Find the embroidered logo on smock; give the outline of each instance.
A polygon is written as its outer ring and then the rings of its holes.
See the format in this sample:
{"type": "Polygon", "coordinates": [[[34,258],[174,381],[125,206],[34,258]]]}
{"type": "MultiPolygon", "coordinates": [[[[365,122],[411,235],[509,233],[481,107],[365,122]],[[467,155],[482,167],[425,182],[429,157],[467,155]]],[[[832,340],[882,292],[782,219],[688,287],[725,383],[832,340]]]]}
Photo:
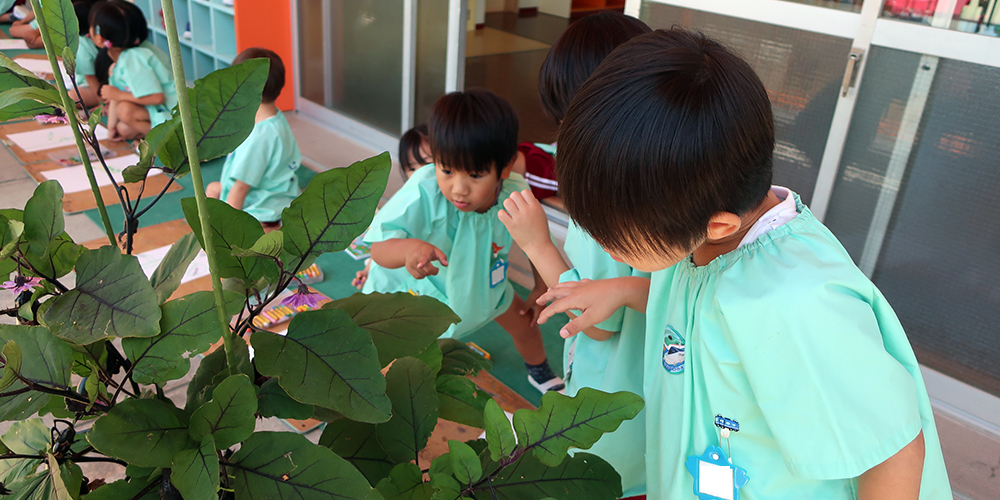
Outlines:
{"type": "Polygon", "coordinates": [[[685,340],[672,326],[667,325],[665,329],[662,356],[662,363],[665,370],[670,373],[680,373],[684,371],[685,351],[685,340]]]}

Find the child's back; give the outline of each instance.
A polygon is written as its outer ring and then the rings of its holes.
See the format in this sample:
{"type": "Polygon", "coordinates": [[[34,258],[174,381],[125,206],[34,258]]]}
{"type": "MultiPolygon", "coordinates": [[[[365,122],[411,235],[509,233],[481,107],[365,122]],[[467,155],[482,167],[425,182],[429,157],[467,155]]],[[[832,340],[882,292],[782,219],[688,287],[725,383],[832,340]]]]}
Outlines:
{"type": "MultiPolygon", "coordinates": [[[[789,190],[771,186],[774,137],[768,93],[749,65],[715,42],[677,28],[635,38],[612,53],[581,90],[560,130],[560,175],[564,202],[574,219],[613,254],[637,268],[654,272],[645,305],[647,323],[643,369],[647,427],[646,470],[650,498],[687,498],[699,493],[747,499],[791,499],[916,498],[942,500],[951,496],[932,412],[916,359],[891,308],[834,237],[789,190]]],[[[588,312],[596,304],[579,302],[591,285],[584,283],[563,299],[588,312]]],[[[605,295],[603,302],[636,304],[634,289],[621,297],[605,295]]]]}
{"type": "Polygon", "coordinates": [[[159,93],[164,94],[164,103],[144,106],[149,113],[150,127],[154,127],[170,119],[172,109],[177,105],[177,95],[171,70],[163,61],[158,53],[160,49],[140,46],[136,46],[122,51],[115,63],[109,79],[109,84],[124,91],[129,92],[137,98],[159,93]]]}

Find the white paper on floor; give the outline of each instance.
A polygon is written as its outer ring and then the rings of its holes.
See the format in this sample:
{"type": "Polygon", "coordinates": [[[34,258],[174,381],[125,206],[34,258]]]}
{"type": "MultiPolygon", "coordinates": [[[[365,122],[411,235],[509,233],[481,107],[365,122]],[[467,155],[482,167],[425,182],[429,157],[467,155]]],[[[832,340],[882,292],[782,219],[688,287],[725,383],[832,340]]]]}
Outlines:
{"type": "Polygon", "coordinates": [[[0,39],[0,50],[27,50],[28,48],[27,43],[22,39],[0,39]]]}
{"type": "MultiPolygon", "coordinates": [[[[79,165],[41,172],[46,179],[58,181],[63,189],[64,193],[71,193],[91,190],[84,165],[79,165]]],[[[107,159],[106,163],[116,182],[120,184],[124,182],[122,172],[126,168],[139,162],[139,157],[133,154],[107,159]]],[[[99,162],[92,162],[96,180],[99,186],[111,185],[112,183],[106,172],[101,166],[99,162]]],[[[151,177],[162,174],[161,170],[152,168],[147,177],[151,177]]]]}
{"type": "MultiPolygon", "coordinates": [[[[168,245],[135,255],[139,261],[141,267],[147,278],[152,275],[166,255],[170,248],[168,245]]],[[[210,275],[207,256],[202,249],[197,255],[188,267],[181,280],[181,284],[206,276],[210,275]]]]}
{"type": "MultiPolygon", "coordinates": [[[[51,65],[47,59],[38,59],[19,57],[13,59],[17,64],[41,78],[52,74],[51,65]]],[[[69,90],[73,88],[74,79],[67,75],[63,62],[58,62],[59,71],[63,78],[64,83],[69,90]]]]}
{"type": "MultiPolygon", "coordinates": [[[[70,125],[65,125],[56,127],[46,127],[42,129],[28,132],[17,133],[8,135],[8,140],[27,152],[34,152],[68,146],[75,146],[75,139],[70,125]]],[[[95,132],[98,139],[101,140],[107,139],[108,135],[108,131],[103,125],[99,125],[95,132]]]]}

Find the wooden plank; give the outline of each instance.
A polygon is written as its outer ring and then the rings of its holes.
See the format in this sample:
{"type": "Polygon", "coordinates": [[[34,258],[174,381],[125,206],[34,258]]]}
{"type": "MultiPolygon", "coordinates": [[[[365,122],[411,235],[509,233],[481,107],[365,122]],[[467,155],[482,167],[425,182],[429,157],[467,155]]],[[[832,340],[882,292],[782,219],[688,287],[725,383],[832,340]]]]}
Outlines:
{"type": "MultiPolygon", "coordinates": [[[[74,213],[97,208],[97,203],[88,185],[87,190],[63,194],[63,210],[68,213],[74,213]]],[[[39,183],[47,180],[42,172],[64,168],[62,164],[52,161],[29,164],[24,166],[29,175],[39,183]]],[[[165,175],[158,175],[147,178],[143,196],[151,197],[160,192],[170,181],[169,177],[165,175]]],[[[106,206],[119,205],[120,201],[113,185],[107,185],[100,188],[102,197],[106,206]]],[[[134,200],[139,192],[142,183],[127,183],[123,185],[129,193],[129,199],[134,200]]],[[[182,189],[181,185],[175,182],[168,187],[167,192],[174,192],[182,189]]],[[[97,169],[101,168],[98,162],[92,165],[97,169]]]]}
{"type": "MultiPolygon", "coordinates": [[[[34,120],[0,123],[0,137],[10,150],[22,163],[27,164],[44,161],[50,161],[54,158],[61,157],[68,157],[78,155],[78,149],[74,146],[70,146],[33,152],[25,151],[7,138],[10,134],[40,130],[46,127],[63,126],[63,124],[51,125],[43,125],[34,120]]],[[[99,142],[107,149],[127,153],[132,149],[126,142],[118,141],[103,140],[99,142]]]]}

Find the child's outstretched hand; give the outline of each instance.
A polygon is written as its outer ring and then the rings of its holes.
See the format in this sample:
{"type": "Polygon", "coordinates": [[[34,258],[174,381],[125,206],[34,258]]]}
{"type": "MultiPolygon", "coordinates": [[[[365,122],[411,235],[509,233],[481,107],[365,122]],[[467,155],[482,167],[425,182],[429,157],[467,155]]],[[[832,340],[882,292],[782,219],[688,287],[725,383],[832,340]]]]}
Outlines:
{"type": "Polygon", "coordinates": [[[433,261],[437,261],[444,266],[448,265],[447,257],[442,251],[432,244],[418,240],[413,240],[414,242],[412,247],[406,256],[405,267],[415,279],[421,279],[427,276],[436,275],[439,271],[437,267],[432,264],[433,261]]]}
{"type": "Polygon", "coordinates": [[[539,304],[553,302],[540,313],[537,322],[543,324],[556,313],[578,310],[582,313],[566,324],[560,331],[562,338],[568,338],[607,319],[620,307],[626,306],[644,313],[649,290],[649,279],[636,277],[619,278],[591,281],[587,280],[560,283],[552,287],[537,300],[539,304]]]}
{"type": "Polygon", "coordinates": [[[504,208],[498,212],[499,219],[507,228],[513,238],[524,251],[530,255],[532,250],[541,244],[550,244],[551,240],[549,235],[547,217],[542,206],[529,189],[518,192],[513,192],[503,203],[504,208]]]}
{"type": "Polygon", "coordinates": [[[370,258],[364,269],[357,272],[354,280],[352,280],[352,285],[356,287],[359,291],[362,289],[368,278],[370,271],[371,263],[370,258]]]}

